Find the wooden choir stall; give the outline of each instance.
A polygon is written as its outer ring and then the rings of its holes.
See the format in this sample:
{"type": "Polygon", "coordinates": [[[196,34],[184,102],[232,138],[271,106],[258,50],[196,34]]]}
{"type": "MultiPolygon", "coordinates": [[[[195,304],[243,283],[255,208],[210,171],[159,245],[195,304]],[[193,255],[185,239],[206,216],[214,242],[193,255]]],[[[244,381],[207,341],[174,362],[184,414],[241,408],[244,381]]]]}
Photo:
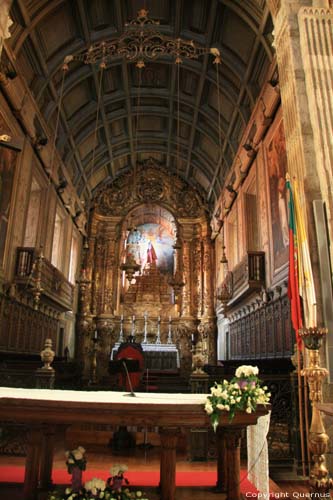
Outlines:
{"type": "MultiPolygon", "coordinates": [[[[23,500],[35,500],[38,486],[47,489],[51,482],[54,436],[58,429],[64,429],[74,423],[87,423],[142,426],[158,426],[161,440],[160,472],[161,500],[175,500],[176,452],[177,436],[181,428],[206,428],[212,426],[204,408],[206,396],[202,394],[156,394],[138,393],[132,398],[128,394],[116,392],[95,392],[4,388],[0,388],[0,421],[7,422],[24,423],[29,425],[28,450],[26,460],[23,500]]],[[[239,411],[230,423],[227,413],[221,417],[216,435],[218,452],[217,475],[217,489],[227,493],[227,500],[240,500],[240,447],[241,431],[249,425],[255,424],[260,416],[267,414],[269,408],[259,405],[256,412],[251,414],[239,411]]]]}

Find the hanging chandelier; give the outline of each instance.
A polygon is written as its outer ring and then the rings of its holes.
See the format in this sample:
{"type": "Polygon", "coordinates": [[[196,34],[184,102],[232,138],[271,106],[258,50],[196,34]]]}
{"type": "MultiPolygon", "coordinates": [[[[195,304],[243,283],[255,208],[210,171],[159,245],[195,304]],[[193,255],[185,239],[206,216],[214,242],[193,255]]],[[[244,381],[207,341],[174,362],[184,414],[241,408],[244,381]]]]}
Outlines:
{"type": "Polygon", "coordinates": [[[121,271],[124,271],[127,279],[131,284],[135,274],[136,273],[140,270],[141,266],[139,265],[131,254],[128,254],[126,260],[122,265],[121,263],[120,267],[121,271]]]}
{"type": "MultiPolygon", "coordinates": [[[[195,60],[204,55],[212,55],[217,72],[217,86],[219,86],[218,73],[218,67],[221,63],[220,51],[215,47],[204,47],[196,45],[193,41],[180,38],[173,38],[158,31],[159,21],[149,18],[149,10],[142,8],[137,12],[137,17],[126,24],[124,31],[119,37],[94,43],[87,49],[76,54],[70,54],[65,57],[62,68],[63,76],[59,101],[59,111],[63,95],[64,81],[64,75],[68,71],[70,62],[77,61],[85,64],[98,65],[100,69],[100,77],[98,89],[98,99],[91,165],[93,172],[95,160],[95,153],[97,141],[97,130],[100,108],[103,72],[111,62],[121,59],[129,63],[134,63],[140,72],[139,82],[138,109],[136,120],[136,153],[138,148],[138,131],[141,81],[141,71],[145,66],[146,62],[152,62],[164,57],[171,57],[177,66],[178,97],[177,116],[177,175],[179,167],[180,106],[180,64],[185,60],[195,60]]],[[[125,272],[127,279],[131,283],[136,273],[141,269],[132,255],[127,257],[126,261],[120,265],[120,269],[125,272]]],[[[177,300],[184,285],[180,271],[172,277],[172,285],[177,300]]],[[[218,102],[218,130],[220,135],[221,131],[220,122],[220,102],[218,102]]],[[[136,160],[133,166],[134,178],[132,183],[136,184],[136,160]]],[[[180,247],[180,240],[176,239],[175,249],[180,247]]],[[[221,145],[221,137],[218,141],[221,145]]]]}
{"type": "Polygon", "coordinates": [[[88,50],[78,54],[66,56],[64,63],[65,67],[73,60],[80,61],[86,64],[106,63],[119,57],[131,62],[135,62],[138,68],[143,68],[145,65],[145,61],[153,61],[163,56],[170,56],[174,58],[177,63],[181,62],[185,59],[196,59],[205,54],[211,54],[215,57],[214,61],[215,65],[220,63],[220,51],[216,48],[208,48],[197,46],[194,42],[179,38],[173,38],[163,34],[156,29],[160,22],[148,18],[149,11],[143,8],[138,11],[137,18],[124,25],[126,29],[122,35],[117,38],[95,43],[90,46],[88,50]]]}
{"type": "Polygon", "coordinates": [[[223,225],[222,234],[222,256],[220,262],[222,264],[223,280],[221,287],[218,289],[216,297],[221,302],[222,306],[222,311],[225,317],[228,310],[228,302],[232,299],[233,295],[233,275],[231,271],[229,271],[228,259],[227,259],[225,251],[224,236],[224,227],[223,225]]]}

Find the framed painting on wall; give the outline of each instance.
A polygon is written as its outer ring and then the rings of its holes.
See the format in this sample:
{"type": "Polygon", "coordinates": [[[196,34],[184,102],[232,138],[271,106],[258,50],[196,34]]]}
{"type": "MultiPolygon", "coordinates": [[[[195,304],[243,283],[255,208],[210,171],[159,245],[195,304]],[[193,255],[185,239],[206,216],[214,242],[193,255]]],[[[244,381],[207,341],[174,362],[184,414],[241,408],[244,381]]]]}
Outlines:
{"type": "MultiPolygon", "coordinates": [[[[14,177],[16,161],[17,159],[17,152],[3,143],[0,146],[0,269],[3,268],[5,249],[8,227],[10,213],[11,201],[14,177]]],[[[1,115],[0,116],[0,134],[10,135],[10,132],[3,122],[1,115]]]]}
{"type": "Polygon", "coordinates": [[[269,208],[268,212],[270,221],[270,234],[271,274],[272,283],[283,278],[287,274],[288,260],[289,238],[287,201],[286,185],[287,159],[285,137],[282,118],[278,118],[273,125],[266,139],[265,151],[266,153],[266,165],[268,184],[268,202],[269,208]]]}

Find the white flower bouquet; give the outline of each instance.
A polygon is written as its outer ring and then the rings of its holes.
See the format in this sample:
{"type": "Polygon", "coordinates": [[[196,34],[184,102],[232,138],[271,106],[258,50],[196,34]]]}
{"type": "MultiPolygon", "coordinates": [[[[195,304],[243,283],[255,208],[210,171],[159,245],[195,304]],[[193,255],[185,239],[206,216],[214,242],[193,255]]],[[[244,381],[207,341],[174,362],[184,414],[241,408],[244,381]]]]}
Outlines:
{"type": "Polygon", "coordinates": [[[68,473],[72,474],[74,466],[75,467],[77,467],[82,470],[85,470],[87,461],[85,457],[85,449],[81,446],[79,446],[75,449],[70,451],[66,451],[65,454],[66,458],[66,462],[68,473]]]}
{"type": "MultiPolygon", "coordinates": [[[[88,481],[77,491],[75,491],[71,488],[66,488],[65,491],[57,490],[49,493],[48,500],[93,500],[97,499],[108,500],[149,500],[142,491],[131,491],[126,485],[130,483],[122,474],[129,468],[123,464],[116,464],[111,467],[110,471],[112,475],[107,481],[99,478],[94,478],[88,481]]],[[[84,458],[85,450],[81,447],[80,447],[70,452],[66,452],[67,460],[71,459],[71,456],[81,457],[78,453],[73,453],[79,451],[84,458]]],[[[74,465],[70,463],[72,467],[74,465]]]]}
{"type": "Polygon", "coordinates": [[[258,404],[265,404],[269,403],[270,397],[267,386],[261,387],[258,376],[259,372],[258,367],[248,365],[244,365],[237,368],[235,375],[231,381],[224,380],[220,383],[217,383],[210,389],[211,393],[207,398],[205,406],[205,410],[210,417],[215,432],[218,425],[220,412],[225,411],[229,413],[229,418],[231,421],[237,411],[244,411],[248,413],[255,411],[258,404]]]}
{"type": "Polygon", "coordinates": [[[66,488],[65,492],[55,491],[51,492],[48,497],[48,500],[96,500],[100,499],[105,500],[149,500],[142,491],[131,491],[127,488],[123,489],[123,488],[116,491],[107,486],[106,482],[103,480],[98,478],[94,478],[85,483],[84,487],[78,492],[73,492],[71,488],[66,488]]]}

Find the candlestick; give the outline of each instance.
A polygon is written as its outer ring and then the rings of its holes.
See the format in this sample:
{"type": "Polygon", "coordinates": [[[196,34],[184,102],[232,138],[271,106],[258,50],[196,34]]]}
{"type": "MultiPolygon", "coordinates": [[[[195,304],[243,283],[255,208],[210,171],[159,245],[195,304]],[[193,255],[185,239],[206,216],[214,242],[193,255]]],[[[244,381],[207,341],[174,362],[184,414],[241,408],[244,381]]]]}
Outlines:
{"type": "Polygon", "coordinates": [[[132,320],[132,325],[131,334],[134,339],[135,335],[135,315],[133,315],[132,320]]]}
{"type": "Polygon", "coordinates": [[[144,316],[144,336],[143,341],[142,343],[146,344],[147,342],[147,323],[148,315],[147,311],[145,311],[144,316]]]}
{"type": "Polygon", "coordinates": [[[123,314],[121,315],[120,324],[120,329],[118,343],[120,343],[120,344],[124,342],[123,327],[123,314]]]}
{"type": "Polygon", "coordinates": [[[157,331],[156,344],[161,344],[160,328],[160,315],[158,318],[157,331]]]}
{"type": "Polygon", "coordinates": [[[167,344],[171,344],[173,343],[172,340],[172,329],[171,316],[169,316],[169,324],[168,333],[167,344]]]}

